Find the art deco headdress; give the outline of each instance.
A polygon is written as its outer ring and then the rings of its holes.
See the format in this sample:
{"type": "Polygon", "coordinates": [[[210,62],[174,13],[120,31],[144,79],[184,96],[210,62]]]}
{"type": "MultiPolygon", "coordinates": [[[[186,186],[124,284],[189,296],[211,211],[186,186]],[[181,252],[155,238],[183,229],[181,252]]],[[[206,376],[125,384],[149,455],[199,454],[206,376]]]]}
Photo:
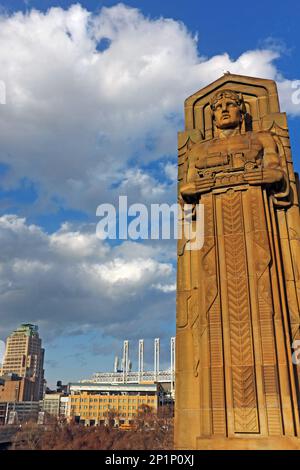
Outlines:
{"type": "Polygon", "coordinates": [[[246,114],[246,107],[244,101],[243,96],[241,93],[237,93],[232,90],[224,89],[220,91],[219,91],[215,94],[211,100],[210,105],[212,111],[216,110],[215,109],[215,106],[218,101],[224,97],[229,98],[236,102],[239,107],[242,114],[246,114]]]}

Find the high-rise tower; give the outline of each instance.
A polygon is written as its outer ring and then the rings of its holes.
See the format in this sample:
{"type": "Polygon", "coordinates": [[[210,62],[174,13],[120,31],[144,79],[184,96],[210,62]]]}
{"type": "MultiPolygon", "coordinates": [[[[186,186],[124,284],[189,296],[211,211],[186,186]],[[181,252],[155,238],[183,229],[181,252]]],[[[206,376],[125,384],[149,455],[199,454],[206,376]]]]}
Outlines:
{"type": "Polygon", "coordinates": [[[42,398],[43,391],[44,373],[43,365],[44,361],[44,350],[42,347],[42,342],[38,332],[38,328],[36,325],[28,324],[21,324],[21,326],[14,330],[7,339],[6,344],[6,348],[2,367],[0,370],[0,374],[4,376],[13,373],[21,377],[27,378],[34,382],[34,390],[33,399],[38,400],[42,398]]]}

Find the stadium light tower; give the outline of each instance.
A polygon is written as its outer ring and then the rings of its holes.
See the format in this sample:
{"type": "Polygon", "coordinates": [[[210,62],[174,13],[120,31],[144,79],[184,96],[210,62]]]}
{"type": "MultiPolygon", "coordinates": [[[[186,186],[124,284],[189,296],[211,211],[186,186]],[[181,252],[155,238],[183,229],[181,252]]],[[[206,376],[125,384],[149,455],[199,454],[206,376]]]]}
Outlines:
{"type": "Polygon", "coordinates": [[[144,364],[144,340],[140,338],[139,343],[138,362],[138,379],[139,383],[143,380],[144,364]]]}
{"type": "Polygon", "coordinates": [[[123,383],[126,383],[127,381],[128,372],[129,368],[129,341],[127,340],[125,340],[123,344],[123,383]]]}
{"type": "Polygon", "coordinates": [[[154,343],[154,375],[156,381],[157,379],[159,374],[159,370],[160,364],[159,366],[160,354],[160,340],[159,338],[155,338],[154,343]]]}

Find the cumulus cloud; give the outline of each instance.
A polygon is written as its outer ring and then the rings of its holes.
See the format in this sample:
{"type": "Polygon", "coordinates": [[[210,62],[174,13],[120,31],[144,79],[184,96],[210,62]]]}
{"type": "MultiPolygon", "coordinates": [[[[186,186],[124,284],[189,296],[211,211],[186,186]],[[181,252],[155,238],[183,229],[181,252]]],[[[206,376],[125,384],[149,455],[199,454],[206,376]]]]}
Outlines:
{"type": "Polygon", "coordinates": [[[57,334],[64,334],[76,331],[86,332],[96,328],[113,337],[122,338],[125,332],[131,331],[132,336],[149,333],[156,317],[158,322],[172,322],[174,315],[173,297],[169,286],[174,283],[175,271],[172,258],[161,260],[164,249],[163,245],[143,247],[139,250],[139,244],[128,241],[122,245],[112,247],[97,238],[90,228],[85,226],[75,228],[65,224],[58,232],[48,235],[40,227],[27,224],[26,220],[13,215],[0,216],[0,236],[1,244],[0,267],[0,293],[1,311],[6,314],[1,315],[1,330],[2,336],[21,322],[30,321],[40,324],[42,333],[46,339],[57,334]],[[152,314],[148,315],[153,307],[152,314]]]}
{"type": "MultiPolygon", "coordinates": [[[[283,109],[295,116],[300,115],[300,82],[288,80],[279,72],[276,62],[283,51],[267,43],[262,49],[246,51],[234,60],[227,53],[204,58],[197,40],[181,22],[166,18],[153,19],[144,16],[136,9],[120,4],[93,14],[78,4],[66,9],[55,7],[44,13],[34,9],[24,13],[0,14],[0,78],[6,86],[6,104],[0,106],[0,162],[8,166],[8,171],[0,173],[2,189],[11,190],[26,182],[33,185],[38,198],[30,209],[43,214],[60,207],[81,210],[93,215],[101,202],[117,202],[120,194],[127,194],[130,202],[175,202],[177,170],[176,163],[177,130],[183,129],[183,102],[186,97],[219,77],[226,71],[277,80],[283,109]]],[[[128,241],[112,246],[96,239],[94,226],[65,223],[55,233],[48,233],[40,226],[28,223],[24,217],[5,214],[0,219],[0,293],[1,313],[0,336],[4,338],[21,321],[31,321],[39,324],[44,338],[62,334],[75,334],[101,330],[103,338],[150,337],[173,329],[175,316],[175,242],[135,243],[128,241]]]]}
{"type": "MultiPolygon", "coordinates": [[[[35,183],[39,197],[35,209],[45,211],[58,200],[60,204],[93,213],[100,202],[114,200],[121,191],[130,193],[137,200],[174,199],[174,188],[157,181],[140,167],[153,161],[176,158],[176,133],[183,125],[183,100],[198,89],[222,75],[223,71],[277,79],[284,108],[293,115],[300,115],[300,107],[293,100],[292,82],[281,76],[275,62],[281,53],[279,48],[247,51],[235,60],[226,53],[209,58],[199,56],[197,40],[182,23],[169,19],[147,19],[136,9],[120,4],[110,8],[104,8],[94,15],[78,4],[67,9],[51,8],[45,13],[35,10],[0,16],[0,61],[1,79],[5,82],[7,91],[7,104],[1,107],[0,120],[1,151],[0,160],[12,168],[3,179],[4,188],[8,189],[16,186],[22,177],[27,177],[35,183]]],[[[166,177],[176,178],[170,167],[166,169],[166,177]]]]}
{"type": "Polygon", "coordinates": [[[177,165],[169,162],[167,162],[164,169],[166,178],[170,180],[171,181],[176,181],[177,179],[177,165]]]}
{"type": "Polygon", "coordinates": [[[163,285],[159,283],[158,284],[154,284],[153,287],[166,293],[169,292],[175,292],[176,290],[176,284],[165,284],[163,285]]]}

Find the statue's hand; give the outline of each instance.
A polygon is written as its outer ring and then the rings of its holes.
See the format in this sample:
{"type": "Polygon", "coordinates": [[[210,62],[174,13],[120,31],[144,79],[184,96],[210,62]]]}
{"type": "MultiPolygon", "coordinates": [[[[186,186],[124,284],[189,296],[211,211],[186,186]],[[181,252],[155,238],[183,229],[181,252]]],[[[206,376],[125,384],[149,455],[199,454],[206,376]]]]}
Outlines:
{"type": "Polygon", "coordinates": [[[284,173],[281,169],[277,168],[269,168],[267,167],[263,169],[263,183],[267,184],[276,183],[282,181],[284,177],[284,173]]]}
{"type": "Polygon", "coordinates": [[[279,182],[285,177],[282,170],[278,168],[270,168],[266,167],[257,169],[249,170],[244,173],[244,180],[248,182],[249,184],[253,185],[266,184],[270,184],[274,183],[279,182]]]}
{"type": "Polygon", "coordinates": [[[193,202],[197,199],[197,195],[201,194],[201,193],[209,191],[215,183],[215,179],[214,175],[208,175],[191,182],[182,184],[180,188],[180,192],[182,196],[183,200],[187,201],[188,202],[193,202]]]}

